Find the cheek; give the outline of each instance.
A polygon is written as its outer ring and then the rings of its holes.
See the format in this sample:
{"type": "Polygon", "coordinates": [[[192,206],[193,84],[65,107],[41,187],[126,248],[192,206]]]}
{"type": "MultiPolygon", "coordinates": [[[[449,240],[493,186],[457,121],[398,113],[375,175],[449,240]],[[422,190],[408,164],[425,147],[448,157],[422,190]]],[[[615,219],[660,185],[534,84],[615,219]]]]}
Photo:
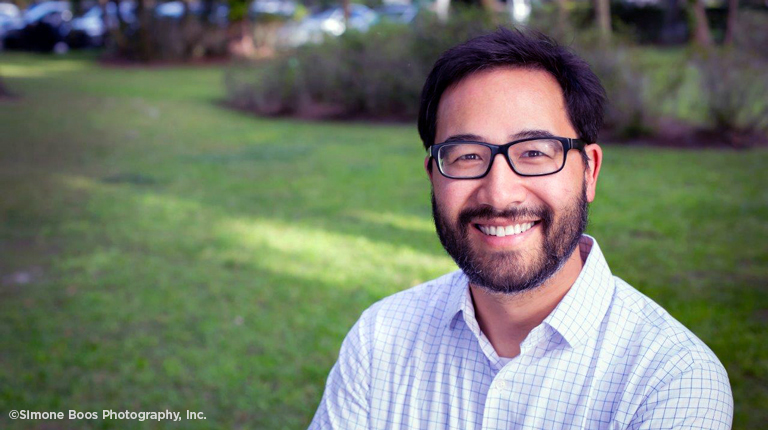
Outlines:
{"type": "Polygon", "coordinates": [[[457,180],[442,181],[438,181],[433,182],[433,186],[436,200],[445,213],[453,217],[457,214],[470,203],[472,194],[472,188],[467,181],[455,181],[457,180]]]}
{"type": "Polygon", "coordinates": [[[540,191],[536,194],[543,202],[554,209],[558,209],[569,206],[574,200],[580,197],[584,180],[583,170],[566,168],[558,174],[536,178],[535,189],[540,191]]]}
{"type": "Polygon", "coordinates": [[[544,203],[552,205],[552,204],[556,205],[561,198],[568,195],[570,188],[569,180],[566,180],[558,174],[553,175],[528,178],[528,190],[544,203]]]}

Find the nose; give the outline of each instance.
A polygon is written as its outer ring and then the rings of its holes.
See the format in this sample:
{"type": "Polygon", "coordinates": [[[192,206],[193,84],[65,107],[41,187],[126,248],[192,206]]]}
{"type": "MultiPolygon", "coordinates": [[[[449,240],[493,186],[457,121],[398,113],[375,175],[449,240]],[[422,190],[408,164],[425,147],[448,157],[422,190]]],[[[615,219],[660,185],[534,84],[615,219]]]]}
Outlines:
{"type": "Polygon", "coordinates": [[[526,178],[519,175],[512,170],[503,154],[497,154],[487,175],[482,179],[477,192],[478,203],[489,206],[497,210],[502,210],[523,203],[527,197],[528,191],[525,185],[526,178]]]}

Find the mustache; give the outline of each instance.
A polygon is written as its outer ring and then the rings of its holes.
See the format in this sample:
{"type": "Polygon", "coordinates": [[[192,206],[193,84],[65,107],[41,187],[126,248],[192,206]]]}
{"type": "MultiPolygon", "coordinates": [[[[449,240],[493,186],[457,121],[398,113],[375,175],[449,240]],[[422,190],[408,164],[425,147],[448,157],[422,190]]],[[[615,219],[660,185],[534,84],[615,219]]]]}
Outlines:
{"type": "Polygon", "coordinates": [[[543,225],[550,225],[553,219],[553,213],[545,207],[512,207],[502,210],[497,210],[489,206],[480,206],[482,207],[467,208],[461,211],[458,218],[460,226],[466,226],[473,220],[483,219],[502,218],[518,219],[521,218],[541,218],[543,225]]]}

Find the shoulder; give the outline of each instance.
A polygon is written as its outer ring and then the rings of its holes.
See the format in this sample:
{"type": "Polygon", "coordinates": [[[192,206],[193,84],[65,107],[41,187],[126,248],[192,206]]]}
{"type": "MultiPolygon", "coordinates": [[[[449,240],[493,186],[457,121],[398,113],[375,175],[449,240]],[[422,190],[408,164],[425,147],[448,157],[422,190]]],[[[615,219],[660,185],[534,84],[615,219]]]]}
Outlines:
{"type": "MultiPolygon", "coordinates": [[[[622,368],[621,391],[622,403],[617,418],[650,428],[668,427],[670,416],[692,422],[711,423],[700,428],[729,428],[733,409],[733,399],[727,372],[712,350],[692,332],[651,299],[620,279],[615,277],[615,290],[610,310],[604,326],[602,355],[604,360],[608,360],[608,373],[614,375],[615,369],[622,368]],[[674,413],[669,412],[674,405],[674,413]]],[[[616,382],[613,375],[610,380],[616,382]]]]}
{"type": "Polygon", "coordinates": [[[621,322],[623,326],[622,335],[633,343],[646,345],[654,351],[664,355],[673,354],[687,357],[685,361],[720,363],[714,353],[693,333],[654,301],[618,277],[614,277],[616,288],[612,311],[617,322],[621,322]]]}
{"type": "Polygon", "coordinates": [[[363,314],[361,318],[370,324],[381,324],[401,326],[408,326],[444,316],[454,288],[461,288],[461,282],[464,277],[462,271],[458,270],[432,280],[397,293],[380,300],[369,307],[363,314]]]}
{"type": "Polygon", "coordinates": [[[366,336],[375,343],[391,343],[405,341],[413,338],[418,333],[425,334],[429,333],[428,327],[436,330],[452,307],[450,303],[462,287],[462,283],[466,279],[461,271],[457,270],[427,282],[389,296],[371,305],[362,315],[358,323],[361,330],[365,330],[366,336]]]}
{"type": "Polygon", "coordinates": [[[627,355],[634,363],[635,376],[639,376],[646,394],[688,375],[706,375],[711,383],[730,393],[730,386],[726,370],[712,350],[700,339],[659,305],[621,279],[614,277],[616,288],[608,326],[616,343],[621,344],[627,355]]]}

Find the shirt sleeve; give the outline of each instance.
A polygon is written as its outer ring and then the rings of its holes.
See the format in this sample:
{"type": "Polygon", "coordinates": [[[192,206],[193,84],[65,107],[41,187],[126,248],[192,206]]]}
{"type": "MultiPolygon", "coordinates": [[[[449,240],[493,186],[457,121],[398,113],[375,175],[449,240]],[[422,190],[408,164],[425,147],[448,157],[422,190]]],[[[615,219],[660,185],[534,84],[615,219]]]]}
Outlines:
{"type": "Polygon", "coordinates": [[[733,398],[727,375],[723,367],[718,363],[707,362],[689,368],[676,376],[667,383],[652,392],[636,412],[628,428],[633,430],[648,429],[681,429],[726,430],[731,429],[733,414],[733,398]]]}
{"type": "Polygon", "coordinates": [[[342,344],[338,360],[331,370],[327,380],[325,390],[317,411],[309,427],[310,430],[331,429],[355,429],[368,428],[369,410],[368,396],[370,385],[370,353],[364,331],[364,317],[360,318],[347,335],[342,344]]]}

